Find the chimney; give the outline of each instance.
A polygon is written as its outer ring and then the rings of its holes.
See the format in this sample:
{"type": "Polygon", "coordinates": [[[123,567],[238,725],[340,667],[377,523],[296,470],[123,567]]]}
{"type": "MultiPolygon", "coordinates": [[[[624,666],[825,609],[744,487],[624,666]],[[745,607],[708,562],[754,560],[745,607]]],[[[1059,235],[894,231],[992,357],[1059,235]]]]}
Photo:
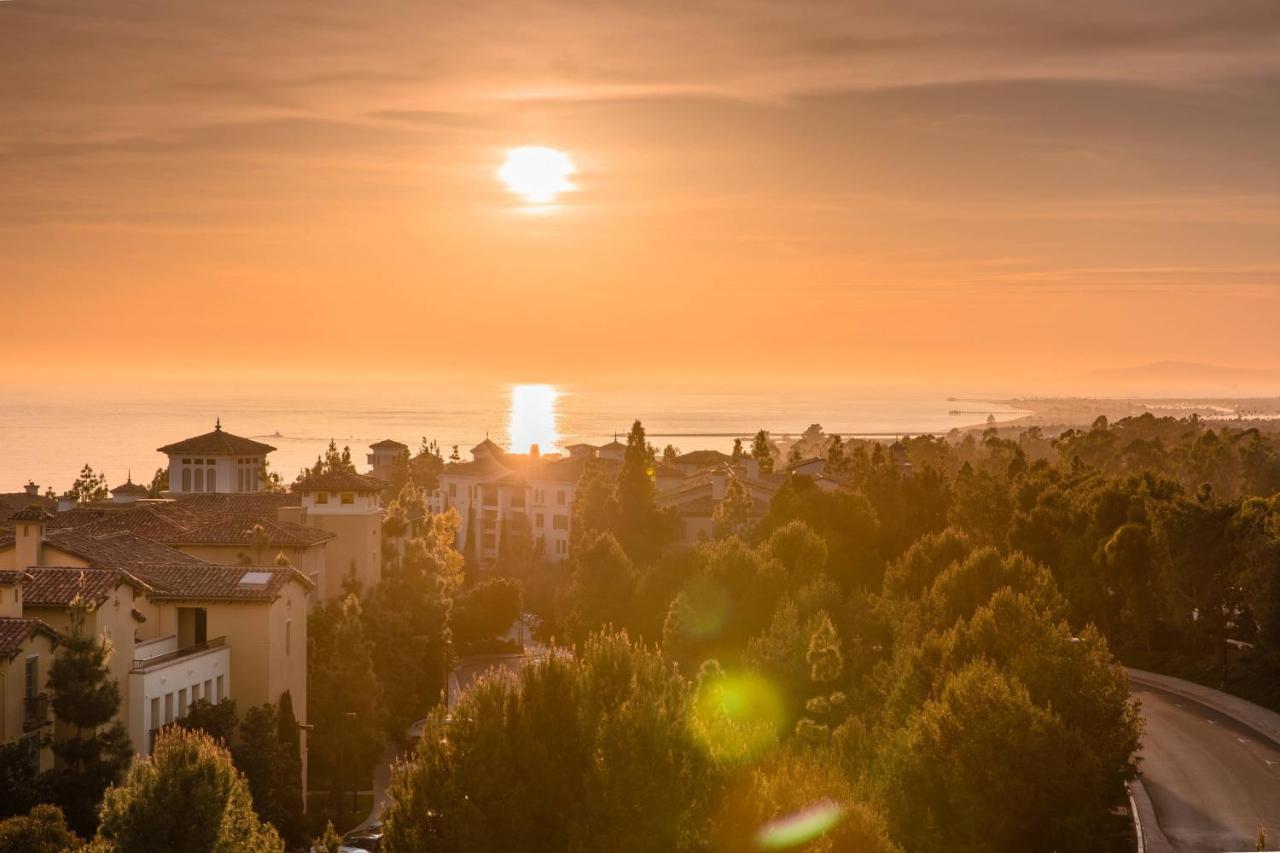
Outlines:
{"type": "Polygon", "coordinates": [[[13,525],[15,541],[14,568],[20,570],[41,564],[42,547],[47,521],[53,519],[44,509],[37,505],[33,505],[12,515],[9,522],[13,525]]]}
{"type": "Polygon", "coordinates": [[[39,487],[33,480],[29,480],[27,484],[24,487],[24,491],[27,496],[39,497],[39,487]]]}

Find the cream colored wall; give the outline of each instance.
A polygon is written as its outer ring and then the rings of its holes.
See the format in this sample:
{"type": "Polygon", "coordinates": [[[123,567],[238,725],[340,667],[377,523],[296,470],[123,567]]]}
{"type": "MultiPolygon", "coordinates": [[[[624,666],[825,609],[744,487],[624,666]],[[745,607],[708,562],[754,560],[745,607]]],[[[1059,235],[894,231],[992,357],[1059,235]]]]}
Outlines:
{"type": "Polygon", "coordinates": [[[13,570],[15,567],[15,550],[12,545],[0,550],[0,570],[13,570]]]}
{"type": "MultiPolygon", "coordinates": [[[[54,657],[53,640],[44,634],[36,634],[11,661],[0,660],[0,743],[8,744],[20,740],[23,735],[23,700],[25,696],[25,673],[26,661],[32,654],[39,655],[38,668],[41,692],[47,692],[44,684],[54,657]]],[[[52,769],[53,764],[52,751],[47,747],[40,749],[40,770],[52,769]]],[[[38,730],[43,734],[48,730],[38,730]]]]}
{"type": "Polygon", "coordinates": [[[45,543],[42,549],[41,559],[39,565],[45,566],[89,568],[90,564],[87,560],[64,551],[49,543],[45,543]]]}
{"type": "MultiPolygon", "coordinates": [[[[133,588],[127,584],[122,584],[101,604],[95,609],[88,621],[89,629],[106,639],[111,650],[108,664],[111,675],[120,685],[122,700],[119,715],[123,722],[127,722],[129,671],[132,667],[136,636],[140,627],[130,614],[135,605],[135,594],[133,588]]],[[[24,615],[41,619],[60,633],[66,633],[70,626],[70,616],[66,608],[51,608],[26,606],[24,615]]]]}
{"type": "Polygon", "coordinates": [[[0,617],[19,618],[23,617],[22,598],[22,584],[18,583],[8,586],[0,586],[0,617]]]}
{"type": "MultiPolygon", "coordinates": [[[[356,576],[365,590],[379,583],[381,576],[381,540],[382,513],[378,512],[364,515],[322,515],[308,512],[306,524],[334,533],[338,536],[325,545],[324,578],[321,590],[323,600],[342,596],[342,585],[354,562],[356,576]]],[[[303,568],[304,574],[311,575],[303,568]]]]}

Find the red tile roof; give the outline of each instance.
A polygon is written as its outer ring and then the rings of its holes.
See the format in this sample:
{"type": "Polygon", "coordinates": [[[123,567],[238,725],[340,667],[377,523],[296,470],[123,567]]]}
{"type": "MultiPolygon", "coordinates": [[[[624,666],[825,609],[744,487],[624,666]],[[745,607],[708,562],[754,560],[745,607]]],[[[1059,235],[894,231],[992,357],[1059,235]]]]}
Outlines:
{"type": "Polygon", "coordinates": [[[145,486],[133,483],[130,477],[125,483],[110,490],[111,494],[116,495],[132,495],[145,496],[149,494],[149,489],[145,486]]]}
{"type": "Polygon", "coordinates": [[[146,537],[127,531],[119,531],[100,534],[95,534],[82,527],[50,531],[46,535],[44,544],[85,560],[93,566],[111,568],[131,568],[142,563],[189,561],[193,559],[182,552],[146,537]]]}
{"type": "Polygon", "coordinates": [[[274,567],[201,565],[187,564],[151,565],[141,568],[141,574],[155,589],[147,596],[152,600],[230,601],[272,601],[278,598],[287,583],[296,582],[309,590],[314,588],[312,582],[299,571],[290,567],[274,567]],[[255,580],[260,578],[262,582],[246,583],[246,579],[255,580]]]}
{"type": "Polygon", "coordinates": [[[37,504],[32,504],[23,509],[13,513],[8,519],[12,522],[47,522],[54,518],[44,507],[37,504]]]}
{"type": "Polygon", "coordinates": [[[28,618],[0,617],[0,657],[11,660],[22,651],[28,641],[39,633],[45,634],[56,642],[59,638],[58,633],[42,620],[34,618],[28,618]]]}
{"type": "Polygon", "coordinates": [[[378,450],[383,449],[409,450],[408,446],[395,440],[385,439],[369,445],[370,449],[378,450]]]}
{"type": "Polygon", "coordinates": [[[261,527],[261,535],[265,537],[265,545],[269,547],[310,547],[337,538],[335,533],[290,522],[279,521],[247,514],[228,514],[206,524],[188,529],[165,539],[165,543],[177,546],[186,545],[210,545],[251,546],[255,544],[255,527],[261,527]]]}
{"type": "Polygon", "coordinates": [[[28,569],[28,577],[23,586],[23,607],[51,607],[66,608],[78,594],[95,606],[103,603],[120,585],[129,585],[139,592],[150,593],[150,586],[131,573],[119,569],[63,567],[42,567],[28,569]]]}
{"type": "Polygon", "coordinates": [[[187,453],[196,454],[234,455],[264,455],[275,450],[273,446],[222,431],[219,421],[214,431],[158,448],[159,452],[171,455],[187,453]]]}
{"type": "Polygon", "coordinates": [[[278,511],[282,508],[302,506],[300,498],[297,494],[260,492],[249,494],[231,494],[201,493],[182,496],[175,501],[174,505],[199,513],[223,512],[260,515],[274,519],[278,517],[278,511]]]}

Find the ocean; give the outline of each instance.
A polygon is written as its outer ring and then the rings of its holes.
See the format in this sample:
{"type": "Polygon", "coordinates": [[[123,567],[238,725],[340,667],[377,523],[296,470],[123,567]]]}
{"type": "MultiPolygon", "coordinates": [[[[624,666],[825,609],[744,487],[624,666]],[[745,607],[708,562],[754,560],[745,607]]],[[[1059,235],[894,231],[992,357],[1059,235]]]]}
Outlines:
{"type": "Polygon", "coordinates": [[[661,448],[670,443],[683,451],[706,448],[729,450],[735,435],[747,436],[762,428],[778,434],[797,433],[816,422],[829,433],[852,435],[940,432],[981,423],[991,411],[1000,422],[1024,413],[1001,404],[962,401],[931,394],[858,396],[825,391],[751,391],[710,393],[691,390],[609,389],[497,384],[481,386],[354,392],[349,390],[197,395],[83,395],[60,396],[8,393],[0,400],[0,492],[17,492],[29,479],[60,492],[68,488],[86,462],[117,486],[131,473],[135,482],[147,483],[166,459],[155,448],[212,430],[218,418],[226,431],[272,444],[271,467],[290,481],[323,450],[331,438],[349,447],[362,470],[368,444],[388,437],[417,449],[424,439],[438,441],[446,456],[455,444],[466,459],[468,449],[487,436],[512,450],[525,451],[534,442],[546,453],[576,442],[601,443],[624,437],[634,419],[642,419],[652,443],[661,448]]]}

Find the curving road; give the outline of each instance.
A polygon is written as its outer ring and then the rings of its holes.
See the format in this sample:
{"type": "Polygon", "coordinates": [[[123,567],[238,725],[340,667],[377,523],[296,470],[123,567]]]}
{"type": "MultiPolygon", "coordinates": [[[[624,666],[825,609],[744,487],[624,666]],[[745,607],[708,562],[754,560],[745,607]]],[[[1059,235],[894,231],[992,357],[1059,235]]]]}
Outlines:
{"type": "Polygon", "coordinates": [[[1216,853],[1254,850],[1258,828],[1266,828],[1269,849],[1280,849],[1280,746],[1234,719],[1187,698],[1131,681],[1131,692],[1141,700],[1146,723],[1142,763],[1143,783],[1151,799],[1161,829],[1178,853],[1216,853]]]}

